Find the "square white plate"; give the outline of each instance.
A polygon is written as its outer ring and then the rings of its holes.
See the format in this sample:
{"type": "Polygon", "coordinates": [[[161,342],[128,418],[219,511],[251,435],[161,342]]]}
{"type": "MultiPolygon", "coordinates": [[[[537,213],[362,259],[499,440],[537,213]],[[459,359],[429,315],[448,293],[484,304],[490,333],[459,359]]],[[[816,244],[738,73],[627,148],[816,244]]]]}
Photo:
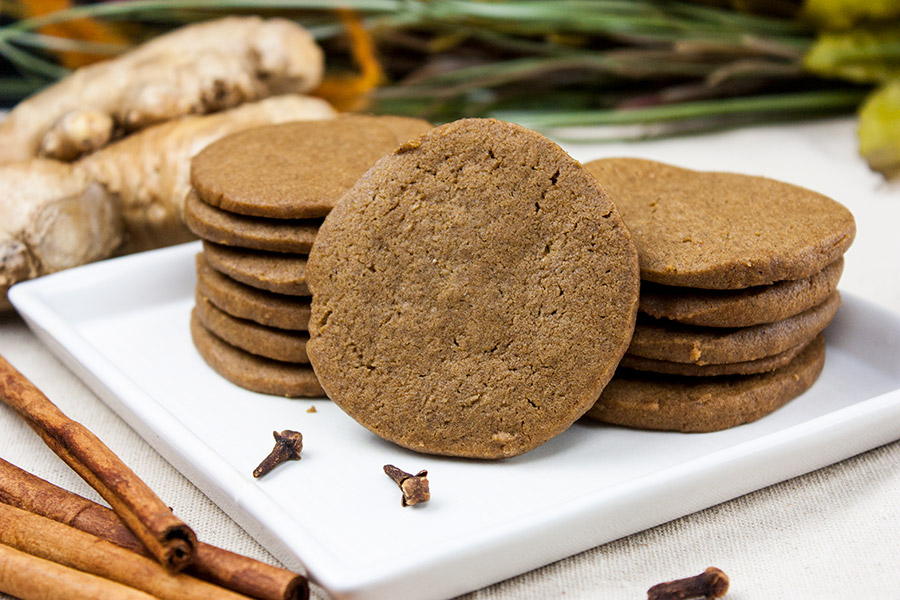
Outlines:
{"type": "Polygon", "coordinates": [[[88,265],[14,286],[10,298],[36,334],[80,377],[154,447],[277,557],[293,568],[306,567],[311,577],[338,598],[443,598],[473,590],[583,550],[835,462],[900,437],[900,316],[846,293],[843,306],[827,332],[828,352],[824,373],[810,391],[761,421],[722,432],[692,435],[637,431],[582,422],[538,449],[512,460],[483,462],[418,455],[381,441],[325,400],[291,400],[252,393],[230,384],[211,370],[193,348],[187,326],[193,301],[195,243],[88,265]],[[250,472],[272,447],[271,430],[296,429],[304,434],[303,460],[280,467],[259,481],[250,472]],[[381,471],[388,462],[410,472],[428,469],[433,499],[425,506],[401,508],[399,490],[381,471]]]}

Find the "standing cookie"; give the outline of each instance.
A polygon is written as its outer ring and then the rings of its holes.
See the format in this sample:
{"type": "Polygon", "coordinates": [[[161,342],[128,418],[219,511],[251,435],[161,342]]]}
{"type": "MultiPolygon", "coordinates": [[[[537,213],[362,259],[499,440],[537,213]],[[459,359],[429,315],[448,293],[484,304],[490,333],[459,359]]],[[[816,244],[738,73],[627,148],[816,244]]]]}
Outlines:
{"type": "Polygon", "coordinates": [[[436,128],[382,159],[346,194],[323,223],[308,260],[307,279],[313,298],[308,355],[327,395],[353,418],[383,438],[414,450],[436,454],[485,458],[510,457],[533,449],[566,429],[593,404],[628,345],[636,316],[639,280],[636,250],[612,202],[589,174],[554,143],[522,127],[493,120],[467,119],[436,128]]]}

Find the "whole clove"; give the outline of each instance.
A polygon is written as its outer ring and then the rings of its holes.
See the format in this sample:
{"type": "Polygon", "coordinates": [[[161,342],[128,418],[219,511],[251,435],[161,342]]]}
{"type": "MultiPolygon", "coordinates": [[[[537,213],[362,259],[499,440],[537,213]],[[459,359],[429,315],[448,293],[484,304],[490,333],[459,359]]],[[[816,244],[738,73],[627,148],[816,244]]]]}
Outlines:
{"type": "Polygon", "coordinates": [[[393,465],[385,465],[383,468],[385,473],[400,487],[402,494],[401,505],[404,507],[419,504],[429,501],[430,497],[429,486],[426,470],[422,470],[415,475],[405,472],[393,465]]]}
{"type": "Polygon", "coordinates": [[[655,585],[648,590],[648,600],[685,600],[701,598],[710,600],[724,596],[727,592],[729,587],[729,578],[724,572],[715,567],[709,567],[702,573],[695,576],[662,583],[655,585]]]}
{"type": "Polygon", "coordinates": [[[290,460],[300,460],[302,448],[302,434],[296,431],[288,430],[284,430],[281,432],[272,432],[276,442],[272,451],[259,465],[253,472],[253,476],[257,478],[261,477],[268,473],[278,465],[290,460]]]}

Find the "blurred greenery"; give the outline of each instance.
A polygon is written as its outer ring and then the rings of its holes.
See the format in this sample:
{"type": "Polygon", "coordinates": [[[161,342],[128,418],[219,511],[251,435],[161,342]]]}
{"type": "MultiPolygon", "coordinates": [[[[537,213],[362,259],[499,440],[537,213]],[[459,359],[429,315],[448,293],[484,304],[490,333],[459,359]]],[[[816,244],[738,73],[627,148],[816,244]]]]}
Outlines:
{"type": "Polygon", "coordinates": [[[860,110],[859,123],[859,134],[860,152],[872,168],[881,172],[890,177],[900,176],[900,80],[894,80],[873,93],[865,102],[860,110]]]}
{"type": "Polygon", "coordinates": [[[896,0],[807,0],[804,4],[803,13],[804,18],[816,25],[817,29],[824,30],[841,30],[850,28],[860,23],[879,22],[900,18],[900,3],[896,0]]]}
{"type": "Polygon", "coordinates": [[[883,82],[900,77],[900,24],[876,29],[856,29],[840,32],[821,34],[805,57],[804,64],[811,72],[825,76],[845,79],[857,82],[883,82]]]}
{"type": "Polygon", "coordinates": [[[509,117],[558,137],[574,133],[596,139],[657,137],[757,123],[848,114],[860,108],[860,136],[865,133],[873,167],[895,174],[900,138],[896,131],[900,101],[895,91],[900,74],[900,0],[342,0],[338,11],[333,0],[135,0],[82,5],[10,22],[9,15],[28,16],[24,2],[0,2],[0,57],[7,61],[9,74],[0,77],[0,102],[14,103],[71,71],[85,60],[101,59],[179,25],[236,13],[286,16],[306,26],[326,50],[329,74],[319,93],[341,108],[420,116],[439,122],[466,116],[509,117]]]}

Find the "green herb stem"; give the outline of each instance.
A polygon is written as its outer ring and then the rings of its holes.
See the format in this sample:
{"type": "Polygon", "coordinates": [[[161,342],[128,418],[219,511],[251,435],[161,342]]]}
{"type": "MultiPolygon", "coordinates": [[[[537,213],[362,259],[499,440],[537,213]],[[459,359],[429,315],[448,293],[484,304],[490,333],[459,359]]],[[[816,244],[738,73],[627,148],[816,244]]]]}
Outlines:
{"type": "Polygon", "coordinates": [[[98,55],[116,55],[125,51],[131,46],[123,44],[95,42],[66,38],[55,36],[23,32],[16,35],[14,40],[17,45],[25,46],[45,50],[79,52],[98,55]]]}
{"type": "Polygon", "coordinates": [[[12,63],[22,72],[38,75],[52,79],[62,78],[70,73],[68,69],[17,48],[0,38],[0,54],[12,63]]]}
{"type": "Polygon", "coordinates": [[[339,3],[328,0],[170,0],[134,0],[79,6],[20,21],[0,29],[0,39],[12,39],[20,32],[34,31],[42,27],[81,18],[117,19],[178,10],[264,10],[279,9],[302,10],[332,10],[338,7],[353,9],[362,13],[400,16],[408,24],[447,23],[480,23],[505,29],[514,28],[518,34],[541,35],[564,32],[630,36],[660,42],[686,38],[725,41],[737,44],[748,34],[778,39],[783,44],[790,46],[807,44],[806,33],[803,29],[780,20],[742,15],[726,10],[698,7],[676,2],[661,5],[645,0],[557,0],[553,2],[519,1],[502,3],[471,0],[343,0],[339,3]]]}
{"type": "Polygon", "coordinates": [[[490,115],[496,118],[516,122],[537,129],[607,125],[619,125],[642,124],[751,113],[773,113],[788,114],[792,113],[849,111],[855,108],[867,96],[868,90],[833,90],[802,93],[731,98],[628,109],[569,111],[565,112],[543,111],[497,111],[490,115]]]}

